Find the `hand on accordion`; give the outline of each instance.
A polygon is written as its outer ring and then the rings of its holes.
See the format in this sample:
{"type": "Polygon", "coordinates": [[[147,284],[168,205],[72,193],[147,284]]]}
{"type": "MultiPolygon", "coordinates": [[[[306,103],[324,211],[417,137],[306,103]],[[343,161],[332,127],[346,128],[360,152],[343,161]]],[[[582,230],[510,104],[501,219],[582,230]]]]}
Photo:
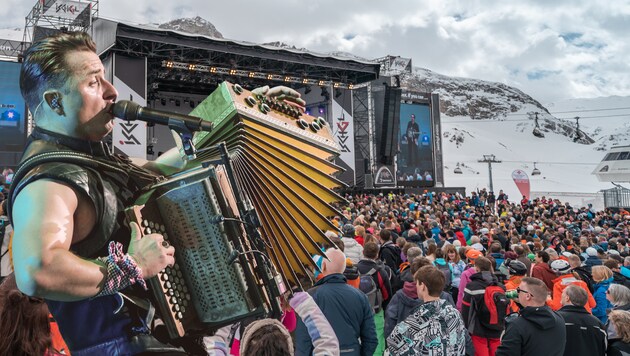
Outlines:
{"type": "Polygon", "coordinates": [[[306,112],[305,111],[306,102],[301,98],[301,94],[293,89],[285,86],[278,86],[271,88],[268,86],[264,86],[251,90],[253,94],[261,95],[265,95],[271,97],[275,97],[278,101],[283,101],[287,104],[293,106],[302,112],[306,112]]]}
{"type": "Polygon", "coordinates": [[[162,235],[153,233],[142,236],[140,228],[135,222],[131,222],[130,226],[131,230],[131,236],[128,253],[135,261],[141,269],[143,274],[143,278],[147,279],[157,275],[157,273],[166,267],[174,265],[174,247],[169,245],[164,239],[162,235]]]}

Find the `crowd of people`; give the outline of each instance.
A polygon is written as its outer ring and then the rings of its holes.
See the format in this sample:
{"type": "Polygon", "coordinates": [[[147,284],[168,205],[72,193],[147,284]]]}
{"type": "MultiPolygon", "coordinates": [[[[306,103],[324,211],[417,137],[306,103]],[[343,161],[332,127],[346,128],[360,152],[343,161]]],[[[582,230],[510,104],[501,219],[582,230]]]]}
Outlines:
{"type": "MultiPolygon", "coordinates": [[[[332,320],[331,324],[339,339],[340,347],[356,348],[356,339],[360,340],[361,354],[413,355],[418,354],[447,355],[621,355],[630,351],[630,324],[624,321],[630,319],[630,248],[629,244],[630,214],[625,211],[596,211],[590,206],[575,208],[558,200],[545,197],[509,202],[506,195],[481,190],[470,195],[425,192],[417,195],[388,194],[347,196],[349,205],[338,206],[343,214],[334,218],[341,231],[328,233],[336,248],[344,251],[347,259],[344,275],[348,284],[363,291],[373,306],[375,335],[357,327],[350,335],[344,326],[344,336],[336,329],[343,327],[332,320]],[[373,283],[364,283],[364,279],[373,279],[373,283]],[[371,284],[379,290],[374,292],[371,284]]],[[[355,317],[342,297],[313,295],[324,314],[332,313],[335,319],[355,317]]],[[[318,281],[315,288],[321,288],[329,281],[325,277],[318,281]]],[[[297,354],[309,354],[309,349],[301,349],[298,344],[297,354]]],[[[355,325],[361,325],[362,320],[353,319],[355,325]]]]}

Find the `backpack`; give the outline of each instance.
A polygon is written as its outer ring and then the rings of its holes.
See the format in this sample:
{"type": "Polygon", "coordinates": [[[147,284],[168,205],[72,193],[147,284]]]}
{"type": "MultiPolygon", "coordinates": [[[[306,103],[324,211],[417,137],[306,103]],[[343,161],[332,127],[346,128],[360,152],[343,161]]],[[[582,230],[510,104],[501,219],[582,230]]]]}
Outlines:
{"type": "Polygon", "coordinates": [[[448,293],[449,293],[452,287],[452,271],[451,267],[448,262],[444,265],[434,263],[435,267],[443,273],[445,277],[445,284],[444,291],[448,293]]]}
{"type": "Polygon", "coordinates": [[[509,308],[510,300],[506,297],[504,286],[495,284],[489,286],[485,289],[483,301],[476,306],[476,316],[480,324],[486,328],[492,330],[501,331],[505,329],[505,318],[509,313],[509,308]]]}
{"type": "Polygon", "coordinates": [[[376,274],[380,283],[382,283],[380,274],[376,269],[372,268],[367,273],[359,275],[360,281],[359,288],[367,297],[369,302],[372,307],[374,314],[378,313],[382,308],[383,298],[382,292],[379,285],[376,284],[373,277],[375,273],[376,274]]]}

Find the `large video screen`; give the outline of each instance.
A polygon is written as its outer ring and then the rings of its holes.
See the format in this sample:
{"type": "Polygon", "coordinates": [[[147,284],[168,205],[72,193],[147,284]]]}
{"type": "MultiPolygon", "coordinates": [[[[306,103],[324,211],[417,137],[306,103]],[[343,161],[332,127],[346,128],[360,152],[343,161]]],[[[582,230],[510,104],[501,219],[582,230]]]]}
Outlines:
{"type": "Polygon", "coordinates": [[[401,104],[400,113],[400,123],[399,140],[400,148],[397,158],[397,178],[399,186],[422,187],[433,187],[435,174],[434,169],[433,139],[430,106],[421,104],[401,104]]]}
{"type": "Polygon", "coordinates": [[[0,61],[0,151],[21,152],[24,148],[26,137],[26,126],[27,116],[25,103],[21,95],[19,87],[19,75],[21,63],[0,61]]]}

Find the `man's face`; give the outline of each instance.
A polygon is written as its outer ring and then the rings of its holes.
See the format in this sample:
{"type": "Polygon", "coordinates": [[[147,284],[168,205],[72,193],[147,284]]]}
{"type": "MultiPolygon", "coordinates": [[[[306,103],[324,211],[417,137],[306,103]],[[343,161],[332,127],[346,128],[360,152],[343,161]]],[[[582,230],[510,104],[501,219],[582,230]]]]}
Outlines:
{"type": "Polygon", "coordinates": [[[74,134],[78,137],[92,141],[99,141],[113,129],[113,115],[109,113],[110,107],[116,99],[118,93],[111,83],[104,78],[104,68],[98,56],[90,51],[75,51],[66,54],[66,60],[71,72],[63,100],[64,110],[69,119],[75,120],[76,125],[74,134]]]}
{"type": "Polygon", "coordinates": [[[518,288],[518,299],[520,304],[524,306],[529,306],[532,296],[529,292],[530,292],[528,288],[529,288],[527,284],[523,282],[521,282],[518,288]]]}

